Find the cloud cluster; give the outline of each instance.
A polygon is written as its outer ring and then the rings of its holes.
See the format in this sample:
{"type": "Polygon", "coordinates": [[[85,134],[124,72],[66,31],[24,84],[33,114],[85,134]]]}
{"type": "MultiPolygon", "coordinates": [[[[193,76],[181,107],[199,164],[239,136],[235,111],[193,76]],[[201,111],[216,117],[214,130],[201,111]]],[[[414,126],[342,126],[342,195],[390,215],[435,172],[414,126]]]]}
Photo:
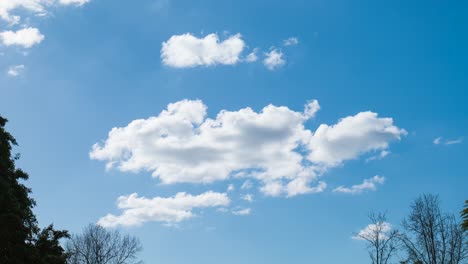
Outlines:
{"type": "Polygon", "coordinates": [[[4,46],[9,46],[16,45],[25,48],[30,48],[35,45],[41,43],[45,37],[40,32],[37,28],[27,27],[29,28],[24,28],[17,31],[9,31],[11,30],[0,32],[0,39],[4,46]]]}
{"type": "Polygon", "coordinates": [[[385,181],[385,177],[377,175],[369,179],[365,179],[361,184],[354,185],[350,187],[339,186],[332,191],[335,192],[350,194],[360,194],[366,191],[374,191],[377,189],[377,185],[382,185],[385,181]]]}
{"type": "MultiPolygon", "coordinates": [[[[242,38],[241,34],[237,34],[230,36],[224,40],[220,40],[220,37],[215,33],[209,34],[204,37],[197,37],[188,32],[184,34],[171,36],[168,40],[162,43],[161,54],[162,63],[167,66],[177,68],[190,68],[200,66],[229,65],[234,65],[241,62],[248,63],[252,63],[257,61],[259,48],[254,48],[248,55],[242,55],[247,46],[245,42],[242,38]]],[[[282,66],[286,63],[283,52],[273,46],[269,52],[264,53],[263,64],[270,70],[275,70],[282,66]]],[[[284,46],[298,45],[298,38],[290,38],[282,42],[284,46]]]]}
{"type": "Polygon", "coordinates": [[[156,197],[151,199],[140,197],[135,193],[127,196],[122,196],[118,198],[117,203],[118,208],[124,211],[122,214],[117,216],[112,214],[109,214],[101,218],[97,223],[104,227],[131,226],[141,225],[146,222],[151,221],[162,222],[169,225],[173,225],[196,216],[193,210],[203,208],[227,206],[231,202],[226,193],[220,193],[209,191],[195,196],[184,193],[178,193],[173,197],[166,198],[156,197]]]}
{"type": "Polygon", "coordinates": [[[149,171],[164,184],[185,183],[209,183],[236,178],[256,180],[260,185],[260,191],[269,196],[293,196],[301,194],[322,192],[326,187],[325,182],[318,182],[314,187],[310,186],[326,169],[341,165],[344,161],[357,158],[364,153],[387,149],[391,141],[398,140],[407,132],[395,126],[391,118],[380,118],[376,113],[364,112],[341,119],[334,125],[322,125],[314,132],[305,128],[305,124],[320,108],[317,101],[310,101],[303,112],[296,112],[284,106],[268,105],[259,112],[246,108],[235,111],[221,110],[214,119],[207,118],[207,107],[199,100],[183,100],[170,105],[158,115],[145,119],[134,120],[126,126],[113,128],[104,142],[95,144],[89,154],[92,159],[105,161],[107,168],[116,168],[125,172],[149,171]]]}

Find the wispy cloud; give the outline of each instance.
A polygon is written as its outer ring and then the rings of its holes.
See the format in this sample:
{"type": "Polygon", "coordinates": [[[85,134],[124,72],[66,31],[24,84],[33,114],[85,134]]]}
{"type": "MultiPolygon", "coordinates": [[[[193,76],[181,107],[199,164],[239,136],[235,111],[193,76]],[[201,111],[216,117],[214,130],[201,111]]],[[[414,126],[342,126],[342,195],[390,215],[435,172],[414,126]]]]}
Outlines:
{"type": "Polygon", "coordinates": [[[20,75],[24,71],[25,67],[24,65],[17,65],[13,66],[10,66],[7,72],[8,75],[14,77],[16,77],[20,75]]]}
{"type": "Polygon", "coordinates": [[[433,140],[433,144],[438,145],[448,145],[459,144],[463,142],[463,137],[459,137],[458,139],[451,139],[453,140],[448,139],[444,139],[441,137],[437,137],[437,138],[433,140]]]}
{"type": "Polygon", "coordinates": [[[252,210],[250,209],[252,208],[244,208],[246,209],[235,210],[231,212],[235,215],[241,216],[250,215],[252,210]]]}
{"type": "Polygon", "coordinates": [[[363,182],[363,183],[355,185],[348,187],[340,186],[334,189],[333,192],[336,192],[350,194],[360,194],[366,191],[373,191],[377,190],[377,185],[382,185],[385,181],[385,177],[379,176],[375,176],[367,180],[366,178],[363,182]]]}

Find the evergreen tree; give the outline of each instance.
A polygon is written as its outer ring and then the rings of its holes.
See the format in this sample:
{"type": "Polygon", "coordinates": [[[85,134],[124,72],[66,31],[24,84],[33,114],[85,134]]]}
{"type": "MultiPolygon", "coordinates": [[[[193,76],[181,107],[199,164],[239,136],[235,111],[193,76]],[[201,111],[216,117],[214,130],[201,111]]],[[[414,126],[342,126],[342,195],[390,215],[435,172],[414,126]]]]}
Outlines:
{"type": "Polygon", "coordinates": [[[35,201],[28,196],[32,191],[22,183],[28,179],[28,174],[15,166],[15,161],[19,159],[19,155],[12,155],[12,147],[17,145],[15,138],[5,130],[5,126],[8,120],[0,116],[0,222],[0,264],[6,263],[11,264],[33,263],[44,264],[58,264],[65,263],[65,257],[63,249],[60,245],[59,240],[68,236],[67,231],[55,231],[51,225],[42,231],[39,229],[36,218],[32,210],[35,205],[35,201]]]}

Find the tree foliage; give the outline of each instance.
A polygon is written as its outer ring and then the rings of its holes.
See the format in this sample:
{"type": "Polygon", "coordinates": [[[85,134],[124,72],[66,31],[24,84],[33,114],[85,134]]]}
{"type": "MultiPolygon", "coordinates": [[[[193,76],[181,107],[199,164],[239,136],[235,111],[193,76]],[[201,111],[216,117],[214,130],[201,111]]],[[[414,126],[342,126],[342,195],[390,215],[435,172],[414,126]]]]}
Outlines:
{"type": "Polygon", "coordinates": [[[68,236],[67,231],[58,231],[54,230],[52,225],[41,231],[37,225],[37,221],[32,209],[35,205],[35,201],[29,196],[32,191],[22,183],[28,179],[28,174],[20,169],[16,168],[15,161],[19,159],[19,155],[12,155],[12,147],[17,145],[15,138],[5,130],[5,126],[8,120],[0,116],[0,222],[0,263],[19,264],[25,263],[50,264],[58,264],[65,263],[65,257],[64,252],[59,243],[60,239],[68,236]]]}
{"type": "Polygon", "coordinates": [[[71,264],[126,264],[137,263],[137,254],[141,249],[140,241],[136,238],[128,235],[123,236],[117,230],[109,231],[98,225],[91,224],[85,228],[83,234],[73,235],[67,244],[67,251],[70,257],[68,263],[71,264]]]}

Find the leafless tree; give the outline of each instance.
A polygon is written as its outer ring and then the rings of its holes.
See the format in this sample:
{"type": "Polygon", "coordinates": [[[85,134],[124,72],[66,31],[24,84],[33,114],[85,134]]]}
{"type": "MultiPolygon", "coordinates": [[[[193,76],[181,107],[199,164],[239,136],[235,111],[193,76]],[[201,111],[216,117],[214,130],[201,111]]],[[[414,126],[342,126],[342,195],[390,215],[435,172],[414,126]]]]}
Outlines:
{"type": "Polygon", "coordinates": [[[137,254],[141,249],[140,241],[136,238],[128,235],[123,236],[117,230],[111,231],[107,230],[100,226],[92,224],[85,228],[83,234],[73,235],[66,245],[67,251],[69,255],[68,264],[128,264],[137,263],[137,254]]]}
{"type": "Polygon", "coordinates": [[[443,214],[440,209],[440,202],[438,196],[429,194],[425,194],[415,200],[411,207],[411,211],[409,215],[403,222],[403,227],[406,232],[402,239],[404,245],[408,253],[408,259],[412,262],[426,264],[461,264],[468,256],[468,247],[467,238],[463,233],[460,223],[453,214],[443,214]]]}
{"type": "Polygon", "coordinates": [[[354,236],[357,239],[366,241],[368,245],[368,252],[373,264],[388,264],[392,257],[396,254],[398,247],[399,237],[399,233],[397,230],[393,230],[390,224],[386,222],[387,220],[385,213],[371,213],[369,216],[370,224],[366,228],[362,230],[354,236]]]}

